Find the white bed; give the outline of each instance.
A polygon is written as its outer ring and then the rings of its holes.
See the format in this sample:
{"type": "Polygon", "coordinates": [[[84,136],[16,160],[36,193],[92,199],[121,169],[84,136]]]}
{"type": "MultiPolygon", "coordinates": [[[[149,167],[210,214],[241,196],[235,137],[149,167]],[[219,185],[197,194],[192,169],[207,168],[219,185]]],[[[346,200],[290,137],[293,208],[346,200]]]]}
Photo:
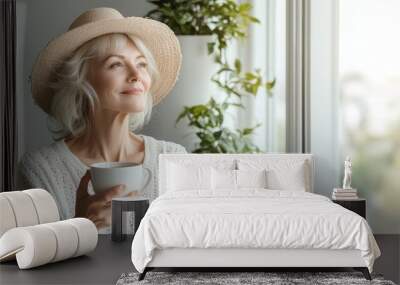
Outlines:
{"type": "Polygon", "coordinates": [[[312,155],[306,154],[264,154],[260,155],[232,154],[219,155],[211,154],[162,154],[159,163],[160,179],[159,183],[160,197],[153,202],[138,228],[132,244],[132,261],[137,270],[142,273],[141,279],[149,269],[157,267],[292,267],[352,267],[361,269],[366,278],[370,278],[374,260],[381,254],[366,220],[356,214],[332,202],[326,197],[312,193],[314,166],[312,155]],[[239,187],[258,179],[254,173],[264,173],[258,170],[266,171],[267,185],[263,188],[272,188],[273,190],[256,187],[239,187]],[[235,187],[229,187],[229,173],[235,173],[235,187]],[[189,169],[202,168],[192,178],[189,169]],[[210,177],[207,166],[215,169],[210,177]],[[242,174],[231,171],[238,168],[242,174]],[[209,179],[213,180],[211,184],[205,183],[209,179]]]}

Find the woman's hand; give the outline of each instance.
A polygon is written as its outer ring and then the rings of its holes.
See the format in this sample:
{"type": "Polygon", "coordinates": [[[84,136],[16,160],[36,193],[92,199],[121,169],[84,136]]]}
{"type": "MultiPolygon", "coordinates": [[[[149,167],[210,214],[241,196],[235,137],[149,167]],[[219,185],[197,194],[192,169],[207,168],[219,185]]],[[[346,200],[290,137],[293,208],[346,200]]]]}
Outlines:
{"type": "MultiPolygon", "coordinates": [[[[75,217],[84,217],[92,220],[98,229],[105,227],[111,226],[111,202],[112,198],[120,196],[124,192],[125,185],[118,185],[100,193],[93,195],[88,195],[88,184],[91,178],[88,170],[82,178],[79,185],[77,191],[75,209],[75,217]]],[[[125,196],[135,196],[137,192],[132,192],[125,196]]]]}

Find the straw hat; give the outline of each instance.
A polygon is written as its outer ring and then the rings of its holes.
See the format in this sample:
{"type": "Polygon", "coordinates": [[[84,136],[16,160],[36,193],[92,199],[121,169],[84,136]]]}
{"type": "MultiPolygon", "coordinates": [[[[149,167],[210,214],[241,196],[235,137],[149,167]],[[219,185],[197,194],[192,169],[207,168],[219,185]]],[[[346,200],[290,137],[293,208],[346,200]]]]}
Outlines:
{"type": "Polygon", "coordinates": [[[51,99],[53,94],[48,85],[55,67],[62,61],[67,58],[79,47],[86,42],[92,39],[106,34],[115,33],[131,34],[140,38],[153,55],[160,73],[160,79],[153,88],[153,104],[155,105],[161,101],[172,89],[178,77],[182,59],[179,43],[173,31],[166,25],[157,21],[140,17],[123,17],[117,10],[110,8],[103,7],[89,10],[77,17],[66,32],[49,42],[45,48],[41,51],[34,65],[32,73],[32,83],[31,88],[33,97],[36,102],[45,112],[49,113],[51,99]]]}

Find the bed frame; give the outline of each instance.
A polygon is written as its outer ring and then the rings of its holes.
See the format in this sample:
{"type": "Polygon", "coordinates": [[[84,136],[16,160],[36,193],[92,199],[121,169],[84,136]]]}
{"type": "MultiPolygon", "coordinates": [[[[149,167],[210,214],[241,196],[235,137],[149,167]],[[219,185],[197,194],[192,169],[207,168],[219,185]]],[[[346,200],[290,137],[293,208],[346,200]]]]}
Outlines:
{"type": "Polygon", "coordinates": [[[339,250],[317,249],[240,249],[236,248],[218,249],[213,248],[209,249],[177,248],[170,248],[172,249],[156,250],[152,260],[140,275],[139,280],[143,280],[147,272],[157,268],[206,268],[207,270],[215,268],[230,268],[241,272],[249,270],[260,269],[283,268],[287,271],[296,268],[322,269],[321,268],[331,269],[341,267],[352,268],[362,272],[367,281],[372,279],[359,250],[339,250]]]}
{"type": "MultiPolygon", "coordinates": [[[[193,248],[170,248],[168,249],[157,249],[154,253],[153,259],[139,276],[139,280],[143,280],[147,272],[159,268],[177,268],[192,269],[196,268],[211,269],[228,268],[234,271],[252,271],[256,268],[260,271],[267,269],[274,269],[283,268],[287,271],[298,268],[309,270],[325,268],[327,269],[340,268],[352,268],[362,272],[367,281],[372,279],[359,250],[301,249],[280,249],[216,248],[205,249],[193,248]]],[[[230,160],[229,159],[262,157],[264,159],[286,159],[303,160],[307,162],[309,187],[307,191],[313,192],[314,170],[314,162],[311,154],[161,154],[159,158],[159,176],[160,194],[164,193],[164,187],[166,179],[166,162],[169,161],[195,160],[202,164],[207,160],[208,164],[219,159],[230,160]]]]}

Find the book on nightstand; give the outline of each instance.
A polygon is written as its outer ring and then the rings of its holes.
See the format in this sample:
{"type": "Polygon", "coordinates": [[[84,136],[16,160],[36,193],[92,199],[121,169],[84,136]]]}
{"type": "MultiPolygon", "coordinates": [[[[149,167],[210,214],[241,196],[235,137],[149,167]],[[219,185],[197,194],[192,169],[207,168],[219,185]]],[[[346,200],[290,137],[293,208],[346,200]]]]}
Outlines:
{"type": "Polygon", "coordinates": [[[332,199],[339,200],[351,200],[358,199],[357,189],[352,188],[348,189],[338,188],[334,188],[332,195],[332,199]]]}

